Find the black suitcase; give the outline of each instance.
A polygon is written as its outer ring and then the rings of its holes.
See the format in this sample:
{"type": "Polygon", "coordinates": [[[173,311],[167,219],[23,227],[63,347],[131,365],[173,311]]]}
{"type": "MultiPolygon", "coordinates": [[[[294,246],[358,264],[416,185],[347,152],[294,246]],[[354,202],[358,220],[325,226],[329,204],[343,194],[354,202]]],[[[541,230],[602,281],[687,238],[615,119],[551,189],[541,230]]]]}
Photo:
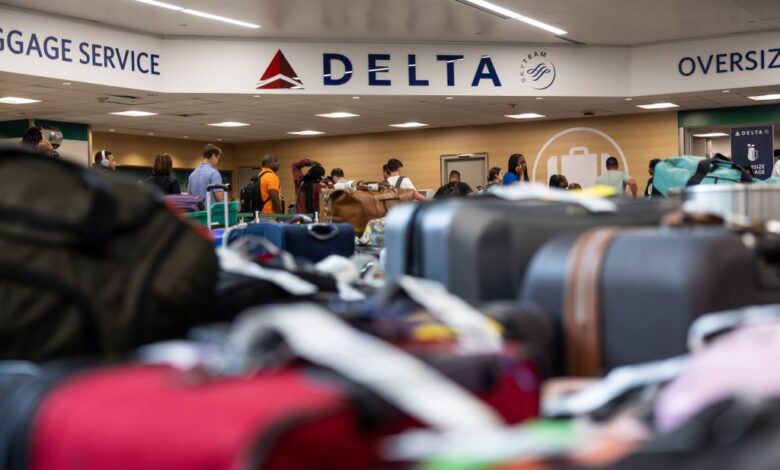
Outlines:
{"type": "Polygon", "coordinates": [[[758,282],[759,264],[754,252],[743,243],[738,235],[721,228],[670,229],[598,228],[579,235],[570,234],[554,238],[541,248],[530,263],[520,295],[521,301],[536,306],[552,315],[558,324],[563,345],[556,369],[571,375],[598,375],[616,367],[671,357],[686,352],[686,334],[689,326],[701,314],[755,304],[763,292],[765,301],[778,296],[780,289],[774,288],[771,294],[758,282]]]}
{"type": "Polygon", "coordinates": [[[527,265],[536,250],[551,237],[566,232],[578,233],[595,226],[612,225],[633,225],[638,226],[657,225],[663,215],[674,207],[669,200],[642,200],[614,199],[617,209],[613,212],[592,212],[579,203],[532,200],[510,201],[489,196],[447,199],[422,205],[403,205],[393,208],[388,215],[385,240],[387,252],[386,272],[389,279],[396,279],[405,274],[436,280],[444,284],[450,291],[474,304],[487,301],[515,299],[527,265]]]}

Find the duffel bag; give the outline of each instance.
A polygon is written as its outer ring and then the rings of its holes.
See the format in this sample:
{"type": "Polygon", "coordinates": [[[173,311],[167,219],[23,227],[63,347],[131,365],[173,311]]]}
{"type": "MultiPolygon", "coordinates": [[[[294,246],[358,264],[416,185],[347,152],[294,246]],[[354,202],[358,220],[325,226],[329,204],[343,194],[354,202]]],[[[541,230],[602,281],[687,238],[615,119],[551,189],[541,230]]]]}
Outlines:
{"type": "Polygon", "coordinates": [[[0,148],[0,178],[7,184],[0,198],[0,311],[0,359],[20,359],[37,360],[74,355],[116,353],[150,342],[182,336],[193,325],[205,320],[213,297],[217,270],[217,259],[209,240],[166,208],[160,197],[132,181],[106,171],[98,172],[16,146],[0,148]]]}
{"type": "Polygon", "coordinates": [[[320,220],[331,222],[344,222],[353,225],[358,236],[363,234],[369,221],[384,217],[392,207],[402,202],[409,202],[414,200],[415,191],[411,189],[405,189],[394,187],[382,182],[358,182],[355,189],[327,189],[323,191],[320,200],[324,202],[321,206],[320,220]]]}
{"type": "Polygon", "coordinates": [[[745,168],[731,161],[726,157],[717,153],[712,159],[692,156],[685,156],[670,158],[659,162],[654,169],[653,182],[654,188],[664,196],[668,196],[670,190],[701,184],[716,184],[753,183],[753,178],[745,168]]]}

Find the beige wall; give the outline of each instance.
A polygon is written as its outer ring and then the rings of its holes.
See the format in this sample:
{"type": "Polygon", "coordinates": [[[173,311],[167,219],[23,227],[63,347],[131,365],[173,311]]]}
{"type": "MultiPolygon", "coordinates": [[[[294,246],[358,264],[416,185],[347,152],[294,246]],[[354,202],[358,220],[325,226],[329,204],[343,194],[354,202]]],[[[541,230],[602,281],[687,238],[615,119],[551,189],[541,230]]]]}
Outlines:
{"type": "MultiPolygon", "coordinates": [[[[293,200],[293,185],[289,165],[299,158],[310,158],[320,161],[328,171],[337,166],[343,168],[349,179],[376,180],[381,179],[381,166],[392,156],[404,161],[403,174],[409,176],[418,188],[438,188],[440,184],[440,155],[488,152],[491,166],[506,167],[508,156],[515,152],[524,153],[531,169],[543,145],[556,134],[567,129],[586,127],[606,134],[618,144],[625,154],[631,174],[637,179],[641,192],[647,181],[647,166],[651,159],[673,156],[678,153],[677,113],[667,112],[599,118],[514,123],[495,125],[407,131],[339,137],[327,137],[222,145],[224,157],[220,164],[221,168],[234,170],[234,194],[238,193],[236,169],[240,166],[257,166],[264,153],[275,153],[280,159],[283,190],[287,202],[293,200]]],[[[200,150],[206,142],[104,133],[93,133],[93,149],[107,148],[113,151],[119,164],[150,166],[156,153],[164,151],[172,154],[175,167],[196,167],[200,160],[200,150]]],[[[618,151],[608,140],[591,131],[580,131],[567,134],[553,142],[539,158],[537,180],[547,182],[547,163],[553,157],[567,155],[572,147],[587,147],[590,153],[616,155],[618,151]]],[[[567,175],[572,182],[577,179],[567,175]]]]}
{"type": "MultiPolygon", "coordinates": [[[[678,154],[677,113],[671,112],[598,118],[514,123],[497,125],[407,131],[340,137],[326,137],[275,141],[247,144],[237,144],[234,162],[238,166],[256,166],[264,153],[274,153],[279,157],[281,164],[280,174],[286,200],[292,200],[293,186],[289,165],[299,158],[310,158],[320,161],[328,171],[334,167],[342,167],[349,179],[376,180],[381,178],[381,167],[391,157],[397,157],[405,164],[402,173],[410,177],[418,188],[436,188],[440,186],[440,155],[487,152],[491,166],[506,168],[508,156],[517,152],[525,154],[530,168],[534,163],[541,148],[554,135],[567,129],[578,127],[592,128],[608,135],[621,147],[628,161],[630,173],[637,179],[641,191],[646,186],[648,162],[653,158],[664,158],[678,154]]],[[[552,156],[567,155],[571,147],[585,146],[593,153],[617,154],[617,150],[605,139],[591,132],[573,132],[562,137],[548,147],[540,159],[537,180],[547,182],[547,161],[552,156]]]]}

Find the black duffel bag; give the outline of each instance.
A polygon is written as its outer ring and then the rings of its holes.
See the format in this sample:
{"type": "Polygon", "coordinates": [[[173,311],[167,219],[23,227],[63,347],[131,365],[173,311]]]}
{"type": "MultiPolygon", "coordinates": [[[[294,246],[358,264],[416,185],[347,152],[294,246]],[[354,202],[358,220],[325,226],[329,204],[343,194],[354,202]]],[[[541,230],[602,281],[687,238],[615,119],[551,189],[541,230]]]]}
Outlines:
{"type": "Polygon", "coordinates": [[[211,242],[167,208],[159,197],[135,183],[104,170],[92,170],[61,160],[56,160],[25,148],[0,146],[0,180],[5,185],[0,194],[0,359],[25,359],[36,360],[75,355],[117,353],[145,343],[182,336],[192,326],[208,319],[216,281],[217,261],[211,242]]]}

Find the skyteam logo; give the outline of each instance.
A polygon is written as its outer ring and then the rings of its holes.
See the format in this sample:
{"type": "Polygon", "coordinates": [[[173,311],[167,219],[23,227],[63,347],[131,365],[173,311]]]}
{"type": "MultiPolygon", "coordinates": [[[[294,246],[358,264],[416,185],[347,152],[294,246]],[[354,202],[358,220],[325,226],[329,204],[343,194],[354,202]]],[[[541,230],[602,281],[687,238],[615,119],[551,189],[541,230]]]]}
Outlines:
{"type": "Polygon", "coordinates": [[[554,63],[548,56],[547,51],[535,51],[525,55],[521,63],[521,82],[528,85],[536,90],[545,90],[551,87],[555,83],[557,76],[557,70],[554,63]]]}

